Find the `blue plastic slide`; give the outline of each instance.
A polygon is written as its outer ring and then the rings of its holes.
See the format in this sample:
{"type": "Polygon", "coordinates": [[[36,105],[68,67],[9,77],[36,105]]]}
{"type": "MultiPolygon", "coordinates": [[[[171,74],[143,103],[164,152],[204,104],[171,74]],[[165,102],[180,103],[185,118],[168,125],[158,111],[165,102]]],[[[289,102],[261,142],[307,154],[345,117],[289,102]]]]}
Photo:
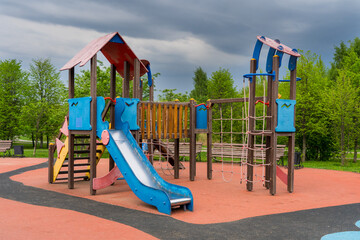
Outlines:
{"type": "MultiPolygon", "coordinates": [[[[101,97],[97,97],[97,116],[97,134],[99,138],[105,135],[109,135],[109,140],[106,146],[110,154],[130,187],[137,197],[143,201],[156,207],[161,212],[167,214],[171,214],[171,207],[184,206],[184,208],[193,211],[193,199],[191,191],[187,188],[169,183],[162,179],[154,169],[130,132],[128,122],[124,122],[121,117],[116,118],[115,129],[109,130],[109,123],[101,121],[101,115],[105,105],[105,100],[101,97]]],[[[116,106],[117,116],[121,116],[124,112],[126,106],[125,104],[125,100],[121,98],[117,98],[116,106]]]]}

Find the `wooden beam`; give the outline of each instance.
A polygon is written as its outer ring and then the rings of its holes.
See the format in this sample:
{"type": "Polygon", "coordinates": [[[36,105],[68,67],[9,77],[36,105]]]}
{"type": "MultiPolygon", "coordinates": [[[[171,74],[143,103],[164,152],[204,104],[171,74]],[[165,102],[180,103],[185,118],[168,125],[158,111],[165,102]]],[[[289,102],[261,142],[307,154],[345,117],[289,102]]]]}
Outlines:
{"type": "Polygon", "coordinates": [[[271,165],[270,172],[270,194],[275,196],[276,192],[276,170],[277,164],[276,160],[277,140],[277,135],[275,131],[275,130],[277,123],[277,109],[276,98],[278,97],[279,71],[279,56],[275,55],[273,58],[273,69],[275,72],[275,80],[274,78],[272,82],[273,86],[272,89],[272,93],[270,105],[272,106],[271,111],[272,120],[271,123],[271,132],[272,130],[271,142],[270,167],[271,165]]]}
{"type": "Polygon", "coordinates": [[[90,119],[92,128],[90,136],[90,194],[95,196],[96,192],[97,191],[93,189],[93,179],[96,178],[96,141],[97,111],[97,59],[97,55],[94,55],[91,59],[90,80],[91,78],[91,95],[92,99],[91,104],[91,114],[90,119]]]}
{"type": "Polygon", "coordinates": [[[210,100],[208,100],[207,103],[208,106],[210,106],[208,110],[207,111],[207,116],[208,120],[207,125],[207,163],[207,177],[209,180],[212,179],[212,109],[210,100]]]}
{"type": "MultiPolygon", "coordinates": [[[[254,149],[254,135],[250,134],[249,134],[248,138],[248,142],[247,171],[247,190],[252,192],[253,188],[253,176],[254,152],[253,147],[254,149]]],[[[250,81],[249,87],[250,85],[249,96],[249,127],[248,131],[251,132],[255,130],[255,118],[254,120],[255,112],[255,105],[256,83],[256,78],[255,76],[251,82],[250,81]]],[[[250,73],[256,73],[256,59],[251,59],[250,64],[250,73]]]]}
{"type": "Polygon", "coordinates": [[[195,126],[196,122],[195,113],[195,103],[194,99],[191,99],[190,102],[190,146],[190,175],[190,181],[194,181],[195,180],[196,172],[196,141],[195,126]]]}
{"type": "Polygon", "coordinates": [[[125,61],[124,62],[124,77],[123,82],[122,97],[125,98],[129,98],[130,96],[130,66],[129,62],[125,61]]]}
{"type": "Polygon", "coordinates": [[[54,154],[56,147],[57,146],[51,143],[49,146],[49,150],[48,163],[48,181],[49,183],[53,183],[53,177],[54,169],[53,171],[54,161],[54,154]]]}
{"type": "MultiPolygon", "coordinates": [[[[74,135],[69,130],[69,134],[68,139],[69,137],[68,146],[68,187],[69,189],[73,189],[74,187],[74,135]]],[[[70,70],[69,68],[69,99],[74,98],[74,83],[75,73],[74,68],[73,66],[70,70]]]]}
{"type": "MultiPolygon", "coordinates": [[[[287,188],[288,192],[292,193],[294,190],[294,168],[295,148],[295,133],[291,133],[289,138],[288,145],[288,184],[287,188]]],[[[296,68],[290,72],[290,99],[296,100],[296,77],[297,73],[296,72],[296,68]]],[[[295,116],[294,118],[294,126],[295,124],[295,116]]],[[[296,108],[294,111],[294,115],[296,113],[295,112],[296,108]]]]}
{"type": "MultiPolygon", "coordinates": [[[[116,68],[114,64],[111,64],[110,75],[110,98],[115,99],[116,97],[116,68]]],[[[115,125],[115,106],[116,105],[112,104],[110,106],[110,119],[111,129],[114,129],[115,125]]],[[[109,158],[109,171],[111,171],[115,166],[115,164],[113,159],[110,155],[109,158]]]]}
{"type": "MultiPolygon", "coordinates": [[[[140,98],[140,62],[137,58],[135,59],[134,60],[134,71],[133,88],[133,98],[140,98]]],[[[140,139],[140,133],[137,129],[135,132],[134,130],[134,135],[137,142],[139,143],[140,139]]],[[[137,109],[137,116],[141,115],[140,114],[138,106],[137,109]]],[[[136,118],[137,125],[139,125],[139,117],[136,118]]]]}
{"type": "Polygon", "coordinates": [[[179,179],[179,142],[180,144],[179,138],[175,138],[177,139],[174,139],[174,177],[175,179],[179,179]]]}

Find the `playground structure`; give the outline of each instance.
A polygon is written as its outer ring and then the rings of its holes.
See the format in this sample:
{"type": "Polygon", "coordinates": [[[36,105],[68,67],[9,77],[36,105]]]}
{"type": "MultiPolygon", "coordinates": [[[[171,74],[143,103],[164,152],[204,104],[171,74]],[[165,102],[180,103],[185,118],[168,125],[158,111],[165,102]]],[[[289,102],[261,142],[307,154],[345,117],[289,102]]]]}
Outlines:
{"type": "MultiPolygon", "coordinates": [[[[294,111],[296,87],[296,59],[300,56],[296,51],[270,39],[259,37],[255,47],[253,58],[250,63],[250,74],[244,75],[244,82],[249,81],[249,91],[244,93],[244,97],[237,99],[224,99],[208,100],[207,104],[197,104],[193,99],[186,103],[176,102],[154,102],[154,92],[149,61],[139,60],[119,34],[112,33],[91,42],[68,62],[61,70],[69,70],[69,113],[64,122],[55,145],[49,147],[49,183],[61,180],[67,180],[69,189],[74,188],[75,178],[90,180],[90,194],[95,195],[97,190],[109,186],[122,175],[134,193],[143,201],[157,207],[160,212],[170,214],[172,207],[182,206],[186,209],[193,210],[193,201],[191,192],[187,188],[167,183],[159,176],[151,164],[154,160],[154,150],[158,149],[172,166],[175,178],[179,178],[180,163],[179,156],[181,140],[188,139],[189,155],[189,174],[191,182],[195,180],[196,172],[196,156],[197,152],[196,135],[202,133],[207,134],[207,178],[212,179],[212,150],[213,120],[222,122],[225,118],[213,119],[213,109],[214,105],[241,103],[245,110],[240,122],[246,125],[241,133],[243,139],[240,166],[247,169],[242,175],[249,191],[253,190],[254,177],[254,168],[259,167],[265,168],[264,184],[273,196],[276,192],[276,178],[277,174],[288,186],[288,191],[293,192],[294,154],[294,111]],[[110,98],[97,97],[96,84],[97,54],[100,50],[111,64],[110,98]],[[91,96],[84,98],[74,98],[74,67],[79,64],[83,66],[90,60],[91,72],[91,96]],[[289,68],[291,72],[290,83],[290,100],[276,99],[278,94],[279,72],[283,53],[290,55],[289,68]],[[277,167],[277,136],[289,136],[288,153],[288,168],[287,181],[277,167]],[[110,154],[108,175],[98,178],[96,172],[96,166],[103,153],[106,147],[110,154]],[[267,62],[267,74],[257,74],[260,52],[263,44],[270,46],[267,62]],[[255,101],[263,101],[266,116],[262,116],[266,129],[256,130],[255,101]],[[267,94],[261,97],[256,97],[256,79],[258,75],[267,76],[267,94]],[[149,101],[142,101],[142,87],[141,76],[148,72],[148,81],[150,92],[149,101]],[[122,98],[116,98],[116,71],[123,77],[122,98]],[[139,146],[145,143],[148,145],[148,159],[139,146]],[[173,141],[173,153],[161,140],[173,141]],[[257,149],[265,153],[262,162],[258,163],[257,149]],[[262,145],[256,144],[256,136],[263,136],[262,145]],[[131,80],[133,80],[133,97],[129,98],[131,80]],[[110,124],[104,121],[105,117],[109,112],[110,124]],[[75,154],[89,154],[85,157],[75,157],[75,154]],[[88,139],[88,142],[74,142],[80,139],[88,139]],[[58,157],[54,162],[54,154],[57,149],[58,157]],[[67,174],[67,177],[59,178],[58,174],[67,174]],[[66,136],[64,143],[60,139],[62,135],[66,136]],[[75,148],[80,146],[87,148],[79,150],[75,148]],[[86,167],[75,171],[75,167],[86,167]]],[[[225,134],[221,128],[220,135],[225,134]]],[[[230,115],[229,120],[235,120],[230,115]]]]}

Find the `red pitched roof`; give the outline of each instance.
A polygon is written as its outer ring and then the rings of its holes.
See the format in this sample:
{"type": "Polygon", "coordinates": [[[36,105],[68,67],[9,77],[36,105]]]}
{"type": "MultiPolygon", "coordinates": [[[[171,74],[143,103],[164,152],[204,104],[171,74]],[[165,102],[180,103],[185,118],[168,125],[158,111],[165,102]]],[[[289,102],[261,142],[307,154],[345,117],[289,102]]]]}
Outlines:
{"type": "Polygon", "coordinates": [[[128,61],[130,64],[130,73],[131,79],[134,75],[134,60],[137,59],[140,61],[140,77],[148,71],[142,62],[137,57],[135,54],[122,38],[118,32],[114,32],[94,40],[91,42],[79,52],[59,70],[69,70],[80,63],[80,67],[84,66],[97,52],[101,51],[110,63],[115,65],[118,73],[124,78],[124,61],[128,61]]]}

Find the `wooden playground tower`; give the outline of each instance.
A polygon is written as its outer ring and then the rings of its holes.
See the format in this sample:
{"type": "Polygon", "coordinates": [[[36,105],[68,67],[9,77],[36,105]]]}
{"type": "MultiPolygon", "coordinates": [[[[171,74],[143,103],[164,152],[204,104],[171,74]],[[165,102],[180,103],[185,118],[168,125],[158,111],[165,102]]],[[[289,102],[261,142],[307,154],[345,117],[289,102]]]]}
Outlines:
{"type": "MultiPolygon", "coordinates": [[[[90,60],[91,91],[90,116],[91,129],[85,130],[68,130],[68,170],[67,174],[68,188],[74,188],[75,145],[74,140],[78,137],[86,136],[90,139],[89,146],[90,193],[93,195],[97,193],[93,186],[94,180],[97,176],[96,172],[97,158],[97,139],[96,135],[97,123],[97,70],[97,54],[100,50],[111,64],[110,81],[110,98],[102,114],[102,119],[109,111],[111,127],[115,125],[115,105],[113,101],[116,97],[116,71],[123,77],[123,83],[122,98],[130,98],[130,81],[133,80],[133,97],[140,100],[137,112],[137,120],[141,130],[132,132],[138,143],[145,142],[149,144],[149,159],[152,163],[154,147],[160,139],[173,139],[174,143],[173,165],[174,169],[174,178],[179,178],[179,145],[180,139],[189,138],[189,177],[191,181],[195,181],[196,171],[196,134],[207,133],[207,146],[212,146],[212,114],[211,106],[216,103],[229,102],[247,102],[249,107],[248,118],[247,175],[247,188],[250,192],[253,188],[254,163],[256,159],[254,154],[255,142],[255,136],[261,135],[266,137],[266,160],[265,187],[270,189],[272,195],[276,194],[276,185],[277,167],[276,160],[277,136],[288,136],[288,163],[287,186],[289,192],[293,192],[294,178],[294,155],[295,139],[294,116],[289,116],[292,123],[283,129],[278,130],[278,115],[279,103],[277,99],[279,81],[290,81],[290,101],[296,99],[296,60],[301,55],[294,50],[276,41],[258,35],[253,57],[250,62],[250,73],[243,76],[249,79],[249,97],[241,99],[216,99],[207,101],[207,128],[197,128],[196,116],[197,106],[193,99],[186,103],[174,102],[154,102],[154,84],[149,84],[150,92],[149,101],[142,101],[142,91],[141,76],[150,71],[150,63],[146,60],[139,60],[120,35],[116,32],[97,39],[91,42],[68,62],[61,70],[69,70],[69,99],[74,99],[74,93],[75,65],[83,66],[90,60]],[[255,109],[256,101],[262,99],[268,103],[266,114],[266,129],[261,131],[255,129],[255,109]],[[279,80],[279,70],[284,53],[290,55],[289,65],[290,75],[290,80],[279,80]],[[257,73],[261,49],[264,43],[270,47],[267,59],[266,69],[267,73],[261,74],[257,73]],[[267,95],[262,97],[256,97],[256,79],[258,75],[267,76],[267,95]]],[[[53,159],[55,148],[54,144],[50,147],[49,158],[49,183],[53,182],[53,159]]],[[[207,147],[208,179],[212,179],[212,148],[207,147]]],[[[110,156],[109,165],[109,172],[114,168],[114,162],[110,156]]],[[[291,107],[294,111],[294,101],[291,107]]]]}
{"type": "Polygon", "coordinates": [[[273,196],[276,192],[277,162],[276,158],[277,140],[278,136],[283,136],[288,137],[288,162],[287,185],[287,190],[291,193],[294,189],[294,165],[295,143],[295,127],[294,108],[296,96],[296,68],[297,58],[301,56],[296,49],[292,49],[280,43],[280,40],[273,40],[262,36],[258,36],[253,55],[253,57],[250,62],[250,74],[245,74],[244,77],[249,78],[250,82],[249,87],[249,125],[248,134],[247,179],[247,190],[251,191],[253,187],[254,150],[255,146],[254,136],[263,134],[266,138],[266,160],[265,187],[269,189],[273,196]],[[267,76],[267,92],[266,101],[267,105],[266,118],[266,129],[261,131],[255,130],[255,126],[256,84],[256,76],[267,76]],[[290,80],[279,80],[279,71],[282,59],[284,53],[290,55],[288,67],[290,71],[290,80]],[[290,82],[290,101],[284,102],[277,100],[278,96],[278,90],[279,82],[290,82]],[[264,43],[270,47],[267,57],[266,70],[265,74],[257,73],[261,49],[264,43]],[[291,107],[290,115],[279,115],[281,110],[291,107]],[[279,125],[283,123],[283,128],[279,125]],[[280,120],[278,116],[282,116],[280,120]]]}
{"type": "MultiPolygon", "coordinates": [[[[75,139],[80,138],[89,138],[88,148],[89,148],[88,166],[90,185],[90,193],[95,196],[96,192],[93,186],[94,180],[97,176],[96,167],[98,161],[97,152],[98,143],[96,134],[97,124],[97,54],[100,50],[111,64],[110,79],[110,94],[108,102],[102,114],[102,120],[109,111],[111,127],[115,125],[115,100],[118,93],[116,93],[116,71],[123,77],[122,94],[122,98],[136,98],[140,100],[138,114],[142,119],[138,118],[138,123],[141,127],[140,131],[133,131],[135,139],[140,143],[143,139],[147,139],[150,146],[148,151],[152,154],[155,143],[152,140],[159,139],[174,139],[175,152],[174,155],[174,177],[179,178],[179,139],[186,138],[190,138],[190,144],[195,143],[196,135],[200,130],[195,131],[195,101],[191,99],[190,103],[170,102],[164,103],[154,102],[154,84],[149,83],[149,101],[142,101],[143,86],[141,80],[141,76],[150,71],[150,63],[146,60],[139,60],[134,53],[126,43],[119,33],[115,32],[92,41],[60,69],[69,71],[69,101],[74,98],[75,66],[79,64],[81,68],[90,60],[91,101],[90,104],[90,129],[86,130],[70,130],[66,131],[67,141],[65,142],[67,153],[67,164],[62,164],[67,166],[67,178],[62,178],[62,180],[67,180],[69,189],[74,189],[74,175],[78,171],[74,170],[77,151],[75,149],[75,139]],[[130,81],[133,81],[133,96],[130,96],[130,81]],[[159,126],[154,124],[159,117],[159,126]]],[[[51,145],[49,149],[49,183],[53,183],[56,179],[54,179],[54,154],[56,149],[56,145],[51,145]]],[[[195,149],[190,149],[190,180],[194,180],[195,174],[195,149]]],[[[114,168],[114,162],[110,155],[109,164],[109,172],[114,168]]],[[[60,131],[58,139],[64,134],[64,131],[60,131]]],[[[152,155],[148,158],[152,163],[152,155]]],[[[84,172],[87,170],[79,170],[78,172],[84,172]]],[[[152,80],[150,74],[147,78],[152,80]]]]}

